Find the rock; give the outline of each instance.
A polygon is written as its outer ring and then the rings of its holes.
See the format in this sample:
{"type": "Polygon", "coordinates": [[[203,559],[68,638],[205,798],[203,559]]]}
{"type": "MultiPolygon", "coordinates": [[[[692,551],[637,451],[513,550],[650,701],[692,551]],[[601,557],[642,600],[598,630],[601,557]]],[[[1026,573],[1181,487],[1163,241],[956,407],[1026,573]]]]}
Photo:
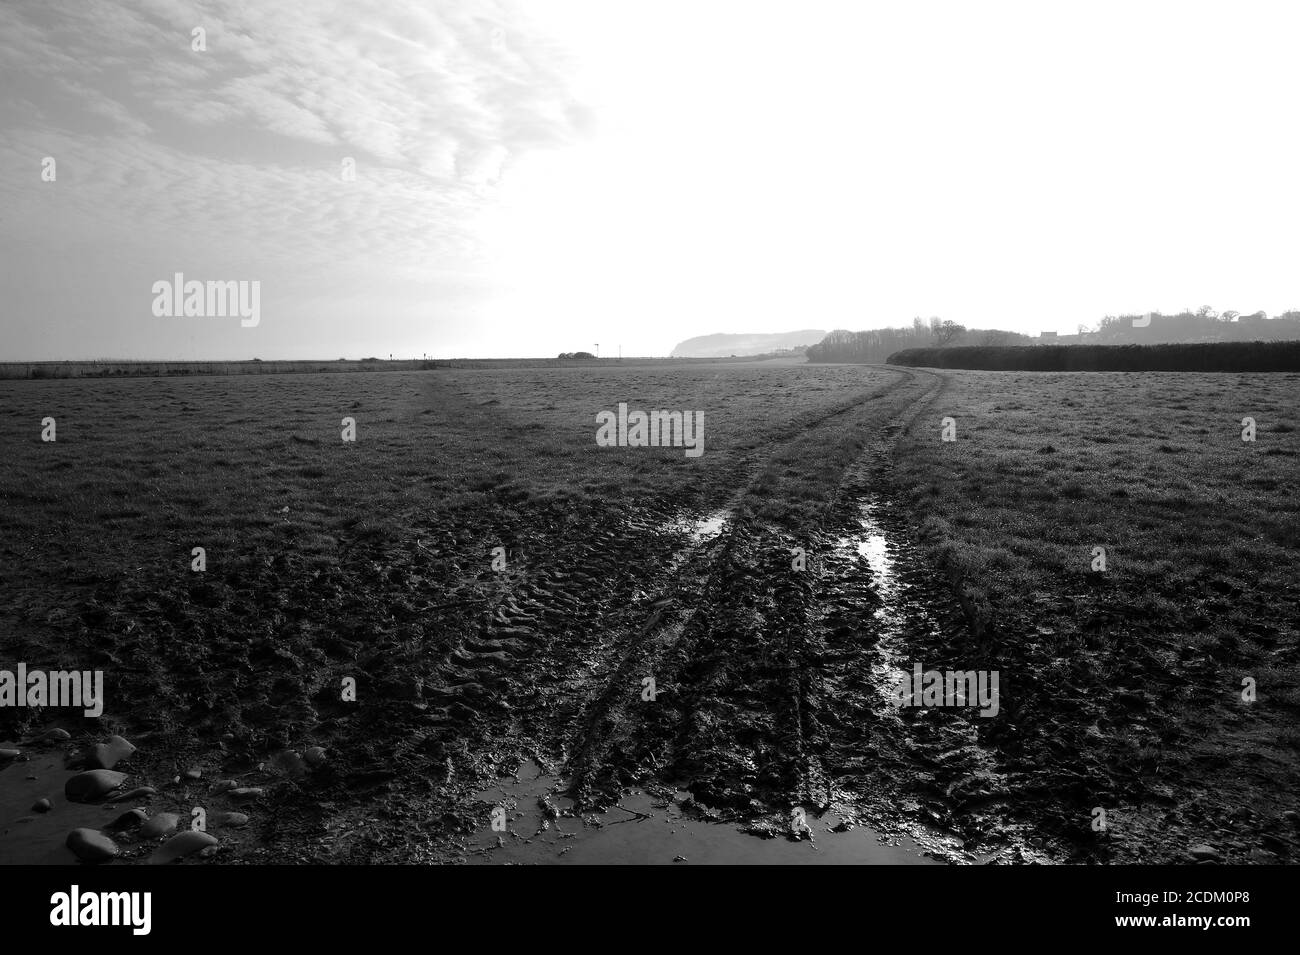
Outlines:
{"type": "Polygon", "coordinates": [[[194,781],[198,781],[202,776],[202,769],[197,767],[193,767],[185,771],[184,776],[187,780],[194,781]]]}
{"type": "Polygon", "coordinates": [[[1194,860],[1203,861],[1223,862],[1223,857],[1222,853],[1210,846],[1202,844],[1189,848],[1189,854],[1194,860]]]}
{"type": "Polygon", "coordinates": [[[124,738],[116,735],[110,737],[106,743],[97,744],[87,756],[86,765],[92,769],[111,769],[120,761],[127,758],[136,751],[136,747],[124,738]]]}
{"type": "Polygon", "coordinates": [[[318,767],[322,765],[326,762],[326,752],[324,748],[320,746],[312,746],[305,751],[304,756],[307,763],[314,767],[318,767]]]}
{"type": "Polygon", "coordinates": [[[173,813],[163,812],[148,819],[142,826],[139,833],[140,839],[153,839],[174,832],[179,822],[179,816],[173,813]]]}
{"type": "Polygon", "coordinates": [[[32,811],[42,813],[48,812],[52,810],[53,806],[51,802],[48,798],[42,798],[33,805],[32,811]]]}
{"type": "Polygon", "coordinates": [[[1282,817],[1295,825],[1300,825],[1300,812],[1293,810],[1288,810],[1282,813],[1282,817]]]}
{"type": "Polygon", "coordinates": [[[65,785],[65,795],[71,802],[91,802],[104,797],[119,788],[126,778],[126,774],[104,769],[95,769],[79,773],[70,778],[65,785]]]}
{"type": "Polygon", "coordinates": [[[157,794],[157,790],[153,787],[145,786],[141,786],[133,789],[127,792],[114,797],[115,801],[126,802],[131,800],[151,797],[157,794]]]}
{"type": "Polygon", "coordinates": [[[56,727],[48,730],[41,734],[37,739],[50,742],[61,741],[66,741],[71,739],[71,735],[66,729],[56,727]]]}
{"type": "Polygon", "coordinates": [[[214,782],[211,788],[211,792],[215,794],[220,794],[238,788],[238,784],[235,780],[229,779],[222,779],[214,782]]]}
{"type": "Polygon", "coordinates": [[[8,748],[0,748],[0,762],[6,761],[14,759],[20,755],[20,751],[18,749],[8,748]]]}
{"type": "Polygon", "coordinates": [[[106,831],[115,832],[125,832],[133,830],[143,825],[148,819],[147,813],[140,809],[133,809],[118,816],[115,820],[104,827],[106,831]]]}
{"type": "Polygon", "coordinates": [[[80,860],[93,863],[105,862],[120,855],[120,848],[110,838],[99,831],[87,828],[77,828],[68,834],[65,844],[80,860]]]}
{"type": "Polygon", "coordinates": [[[242,802],[250,802],[259,799],[264,793],[263,788],[249,787],[240,787],[229,791],[228,795],[234,800],[242,802]]]}
{"type": "Polygon", "coordinates": [[[242,813],[236,812],[223,812],[216,815],[214,822],[218,827],[241,828],[247,824],[249,820],[248,816],[242,813]]]}
{"type": "Polygon", "coordinates": [[[195,853],[215,847],[218,843],[217,839],[208,833],[195,830],[188,830],[172,837],[157,850],[148,860],[151,865],[167,864],[195,853]]]}

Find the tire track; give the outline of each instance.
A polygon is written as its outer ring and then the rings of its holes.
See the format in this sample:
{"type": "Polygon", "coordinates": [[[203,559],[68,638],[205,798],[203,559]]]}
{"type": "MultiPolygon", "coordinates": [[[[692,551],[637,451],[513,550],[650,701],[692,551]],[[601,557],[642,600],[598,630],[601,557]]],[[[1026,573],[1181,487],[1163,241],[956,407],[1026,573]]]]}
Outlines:
{"type": "MultiPolygon", "coordinates": [[[[660,585],[651,612],[624,628],[616,642],[621,654],[589,707],[569,765],[574,773],[573,793],[581,801],[604,803],[616,798],[620,789],[652,775],[693,781],[700,799],[747,814],[775,803],[829,804],[829,786],[807,742],[823,737],[816,706],[809,707],[810,682],[824,665],[820,648],[809,645],[816,604],[812,576],[791,573],[791,550],[824,535],[824,528],[811,528],[801,541],[741,516],[718,537],[690,550],[677,575],[660,585]],[[642,678],[653,677],[662,699],[644,700],[642,678]]],[[[850,413],[894,438],[882,439],[888,446],[943,391],[943,377],[909,369],[885,388],[817,420],[767,455],[768,462],[794,444],[817,445],[828,425],[850,413]],[[882,408],[869,403],[883,395],[888,399],[882,408]]],[[[736,515],[762,469],[756,467],[750,481],[733,496],[728,509],[736,515]]]]}

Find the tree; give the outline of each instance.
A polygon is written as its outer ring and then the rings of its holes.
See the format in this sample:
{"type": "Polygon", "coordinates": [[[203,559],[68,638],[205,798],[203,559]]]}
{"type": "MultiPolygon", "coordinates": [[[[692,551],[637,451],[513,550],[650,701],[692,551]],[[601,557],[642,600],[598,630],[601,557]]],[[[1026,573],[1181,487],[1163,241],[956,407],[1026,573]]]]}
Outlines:
{"type": "Polygon", "coordinates": [[[934,344],[939,347],[944,347],[966,333],[966,327],[950,320],[941,321],[933,320],[932,333],[934,344]]]}

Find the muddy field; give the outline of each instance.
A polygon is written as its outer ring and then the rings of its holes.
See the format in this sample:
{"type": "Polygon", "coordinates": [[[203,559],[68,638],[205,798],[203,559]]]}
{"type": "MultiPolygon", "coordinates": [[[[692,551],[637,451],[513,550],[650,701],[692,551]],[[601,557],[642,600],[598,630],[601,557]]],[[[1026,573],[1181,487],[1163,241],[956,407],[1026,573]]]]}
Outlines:
{"type": "Polygon", "coordinates": [[[758,862],[1291,861],[1297,851],[1298,644],[1296,375],[1018,374],[767,362],[622,366],[448,369],[372,374],[0,382],[0,669],[102,669],[107,703],[98,720],[67,709],[0,708],[0,862],[72,862],[68,831],[102,828],[136,806],[163,824],[115,835],[119,864],[146,860],[200,808],[216,841],[205,862],[758,862]],[[618,407],[704,411],[704,455],[690,458],[679,448],[596,447],[596,414],[618,407]],[[897,676],[917,667],[999,674],[999,708],[897,706],[897,676]],[[136,747],[111,763],[121,786],[86,802],[66,797],[66,781],[96,764],[84,751],[116,733],[136,747]],[[1242,416],[1258,420],[1256,441],[1241,441],[1242,416]],[[56,419],[57,440],[41,441],[44,418],[56,419]],[[356,441],[341,440],[342,418],[355,419],[356,441]],[[192,570],[193,547],[205,548],[206,570],[192,570]],[[1107,548],[1107,569],[1093,570],[1096,546],[1107,548]]]}

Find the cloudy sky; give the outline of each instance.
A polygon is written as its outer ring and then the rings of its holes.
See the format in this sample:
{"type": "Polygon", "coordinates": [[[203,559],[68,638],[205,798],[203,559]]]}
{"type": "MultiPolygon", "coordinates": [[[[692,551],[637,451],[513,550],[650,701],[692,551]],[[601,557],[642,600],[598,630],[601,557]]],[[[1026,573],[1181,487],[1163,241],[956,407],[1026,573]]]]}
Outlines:
{"type": "Polygon", "coordinates": [[[1209,305],[1247,312],[1300,308],[1299,86],[1293,76],[1296,4],[817,2],[813,0],[578,0],[247,3],[243,0],[3,0],[0,12],[0,359],[547,355],[576,348],[659,356],[690,335],[905,324],[916,314],[1023,331],[1068,330],[1106,315],[1209,305]],[[180,273],[188,280],[259,281],[261,321],[155,315],[153,285],[180,273]]]}

